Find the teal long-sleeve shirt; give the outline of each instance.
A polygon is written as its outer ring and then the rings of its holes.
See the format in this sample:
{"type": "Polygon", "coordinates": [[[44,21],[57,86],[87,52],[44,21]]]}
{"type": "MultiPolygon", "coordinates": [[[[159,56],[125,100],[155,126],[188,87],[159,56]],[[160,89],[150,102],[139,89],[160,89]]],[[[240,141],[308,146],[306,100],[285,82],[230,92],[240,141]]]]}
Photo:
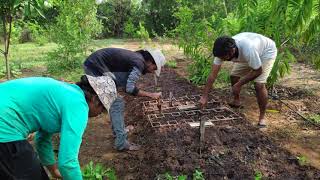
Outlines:
{"type": "Polygon", "coordinates": [[[0,142],[4,143],[22,140],[25,140],[28,135],[33,132],[37,132],[35,140],[37,152],[43,165],[53,165],[55,161],[52,145],[52,134],[60,132],[60,142],[58,158],[58,167],[64,179],[68,180],[70,179],[75,180],[82,179],[78,156],[83,134],[87,124],[89,109],[85,99],[83,91],[76,85],[62,82],[50,78],[34,77],[32,78],[24,78],[0,83],[0,142]]]}

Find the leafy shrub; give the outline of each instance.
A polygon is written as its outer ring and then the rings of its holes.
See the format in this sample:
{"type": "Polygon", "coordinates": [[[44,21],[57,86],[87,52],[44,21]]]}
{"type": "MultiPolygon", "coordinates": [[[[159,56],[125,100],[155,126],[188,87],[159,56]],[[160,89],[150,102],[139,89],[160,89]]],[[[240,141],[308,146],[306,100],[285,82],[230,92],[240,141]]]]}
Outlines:
{"type": "MultiPolygon", "coordinates": [[[[10,62],[10,73],[11,77],[15,77],[15,78],[19,77],[22,73],[21,68],[21,64],[19,63],[10,62]]],[[[5,66],[1,66],[0,69],[0,78],[2,78],[6,76],[6,68],[5,66]]]]}
{"type": "Polygon", "coordinates": [[[80,59],[83,59],[91,38],[96,35],[101,31],[101,26],[100,22],[96,18],[96,6],[95,1],[87,0],[76,0],[74,1],[59,1],[59,5],[61,9],[58,17],[57,18],[57,22],[51,29],[50,33],[52,40],[58,44],[58,49],[48,55],[49,62],[48,69],[51,73],[57,70],[71,70],[77,67],[80,63],[80,59]]]}
{"type": "Polygon", "coordinates": [[[133,23],[132,19],[131,18],[125,23],[124,28],[124,32],[126,37],[133,38],[137,36],[136,32],[137,30],[137,29],[133,23]]]}
{"type": "Polygon", "coordinates": [[[31,37],[33,41],[40,45],[43,45],[48,42],[48,32],[36,22],[32,23],[33,22],[31,22],[27,23],[27,25],[28,31],[29,29],[31,33],[31,37]]]}
{"type": "Polygon", "coordinates": [[[101,164],[96,164],[95,166],[91,160],[90,163],[86,165],[82,171],[82,175],[85,180],[101,180],[106,178],[106,177],[110,180],[117,180],[116,175],[114,170],[109,168],[108,169],[104,168],[101,164]]]}

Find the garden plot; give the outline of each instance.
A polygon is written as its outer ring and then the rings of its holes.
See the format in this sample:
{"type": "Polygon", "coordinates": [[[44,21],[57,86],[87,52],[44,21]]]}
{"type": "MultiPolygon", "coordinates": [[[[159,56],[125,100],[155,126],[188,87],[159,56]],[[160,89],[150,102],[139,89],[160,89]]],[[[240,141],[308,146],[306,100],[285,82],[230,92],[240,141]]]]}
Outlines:
{"type": "Polygon", "coordinates": [[[147,101],[143,103],[143,109],[146,116],[152,127],[159,127],[174,126],[182,123],[189,124],[192,126],[197,126],[197,122],[199,125],[200,119],[205,120],[207,125],[212,125],[223,124],[228,123],[228,121],[238,120],[242,118],[227,107],[222,106],[215,96],[211,94],[210,96],[208,104],[206,109],[200,110],[198,103],[201,95],[194,95],[178,97],[179,98],[165,99],[161,100],[161,113],[159,110],[157,101],[147,101]]]}

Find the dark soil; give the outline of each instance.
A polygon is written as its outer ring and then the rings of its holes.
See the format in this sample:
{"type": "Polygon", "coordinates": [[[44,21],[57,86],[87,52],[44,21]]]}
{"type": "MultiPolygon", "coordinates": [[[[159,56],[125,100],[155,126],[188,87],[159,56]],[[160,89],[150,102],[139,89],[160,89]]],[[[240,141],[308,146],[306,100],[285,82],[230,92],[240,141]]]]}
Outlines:
{"type": "MultiPolygon", "coordinates": [[[[201,149],[201,154],[200,156],[199,132],[199,128],[192,128],[185,124],[173,127],[152,128],[142,110],[142,102],[149,99],[129,96],[125,96],[126,106],[125,117],[127,125],[134,125],[135,129],[133,133],[128,137],[134,142],[142,145],[142,150],[135,152],[127,152],[117,153],[113,150],[109,148],[112,143],[112,135],[105,133],[109,127],[99,121],[92,119],[90,120],[86,131],[81,149],[80,160],[82,165],[86,164],[90,160],[102,163],[108,167],[114,167],[119,179],[139,179],[148,180],[154,179],[157,175],[169,172],[175,175],[184,174],[190,178],[197,167],[204,173],[205,179],[213,180],[218,179],[253,179],[256,172],[261,172],[263,176],[269,179],[320,179],[320,170],[314,168],[309,166],[300,166],[295,156],[283,149],[272,139],[266,136],[254,126],[247,122],[244,118],[239,121],[232,121],[222,126],[207,127],[205,131],[205,142],[201,149]],[[106,160],[101,156],[109,152],[115,152],[115,156],[106,160]]],[[[165,98],[168,98],[170,90],[175,97],[196,94],[200,94],[201,90],[191,84],[187,80],[180,78],[172,69],[163,69],[159,84],[165,98]]],[[[152,75],[147,75],[140,80],[140,84],[141,89],[153,90],[154,79],[152,75]]],[[[216,91],[212,93],[219,97],[223,97],[226,92],[216,91]]],[[[220,99],[224,105],[224,99],[220,99]]]]}

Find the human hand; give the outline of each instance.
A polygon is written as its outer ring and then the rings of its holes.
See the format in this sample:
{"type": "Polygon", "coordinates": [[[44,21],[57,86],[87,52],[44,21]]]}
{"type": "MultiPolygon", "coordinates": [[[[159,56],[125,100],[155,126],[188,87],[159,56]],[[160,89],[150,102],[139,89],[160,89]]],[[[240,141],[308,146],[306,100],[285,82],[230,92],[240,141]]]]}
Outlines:
{"type": "Polygon", "coordinates": [[[158,99],[156,100],[160,99],[161,95],[162,97],[162,92],[157,92],[159,93],[151,93],[150,97],[153,99],[158,99]]]}
{"type": "Polygon", "coordinates": [[[36,133],[32,133],[27,136],[27,141],[32,142],[34,138],[35,134],[36,133]]]}
{"type": "Polygon", "coordinates": [[[48,165],[47,167],[50,172],[51,176],[54,178],[62,179],[62,177],[59,170],[58,169],[56,164],[52,165],[48,165]]]}
{"type": "Polygon", "coordinates": [[[201,109],[205,108],[207,104],[208,100],[208,97],[206,96],[201,96],[201,97],[199,101],[201,109]]]}
{"type": "Polygon", "coordinates": [[[241,85],[240,85],[237,83],[233,85],[232,88],[232,94],[235,96],[239,96],[241,89],[241,85]]]}

